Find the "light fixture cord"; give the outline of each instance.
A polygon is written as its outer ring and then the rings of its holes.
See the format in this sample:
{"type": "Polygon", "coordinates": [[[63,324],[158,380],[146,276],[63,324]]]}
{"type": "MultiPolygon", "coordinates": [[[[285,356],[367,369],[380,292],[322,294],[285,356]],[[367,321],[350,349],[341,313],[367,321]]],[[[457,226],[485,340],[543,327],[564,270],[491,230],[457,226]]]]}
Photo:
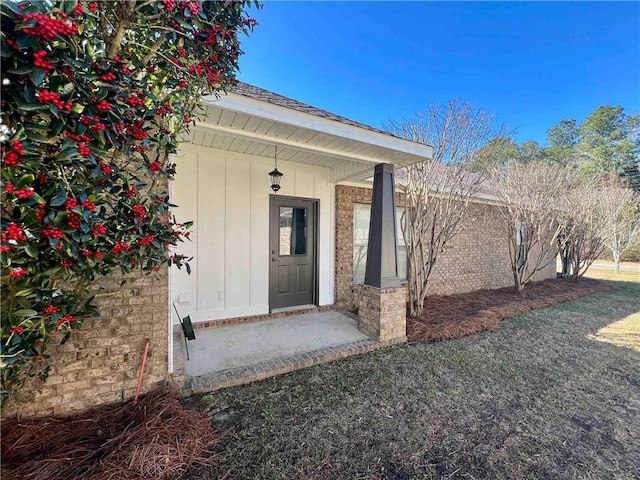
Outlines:
{"type": "Polygon", "coordinates": [[[275,166],[276,171],[277,169],[277,146],[275,146],[274,160],[275,166]]]}

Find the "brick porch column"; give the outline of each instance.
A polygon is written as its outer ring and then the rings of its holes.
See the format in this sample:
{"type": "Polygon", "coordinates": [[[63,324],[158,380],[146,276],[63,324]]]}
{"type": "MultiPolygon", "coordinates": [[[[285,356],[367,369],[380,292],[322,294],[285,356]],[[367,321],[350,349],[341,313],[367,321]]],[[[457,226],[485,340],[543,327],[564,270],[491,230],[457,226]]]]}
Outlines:
{"type": "Polygon", "coordinates": [[[379,164],[375,166],[365,278],[360,297],[358,314],[359,318],[359,327],[361,331],[377,341],[406,341],[406,287],[401,287],[398,275],[396,217],[394,179],[393,165],[379,164]]]}

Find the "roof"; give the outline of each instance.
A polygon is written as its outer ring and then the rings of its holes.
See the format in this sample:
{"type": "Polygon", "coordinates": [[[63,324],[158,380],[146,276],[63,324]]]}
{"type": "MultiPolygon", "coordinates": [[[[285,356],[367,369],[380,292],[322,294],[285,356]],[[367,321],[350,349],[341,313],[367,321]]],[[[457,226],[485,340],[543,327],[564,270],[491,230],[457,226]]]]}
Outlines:
{"type": "Polygon", "coordinates": [[[188,140],[192,145],[261,157],[274,158],[277,146],[279,160],[294,163],[326,168],[331,182],[359,181],[372,175],[373,165],[384,163],[394,164],[397,168],[422,161],[433,156],[433,148],[348,119],[252,85],[239,82],[236,86],[227,88],[227,95],[208,95],[203,97],[204,115],[191,132],[188,140]]]}
{"type": "Polygon", "coordinates": [[[281,95],[249,84],[238,81],[237,84],[229,89],[230,92],[248,97],[257,100],[266,102],[283,107],[349,125],[357,127],[396,138],[402,138],[388,132],[335,114],[281,95]]]}

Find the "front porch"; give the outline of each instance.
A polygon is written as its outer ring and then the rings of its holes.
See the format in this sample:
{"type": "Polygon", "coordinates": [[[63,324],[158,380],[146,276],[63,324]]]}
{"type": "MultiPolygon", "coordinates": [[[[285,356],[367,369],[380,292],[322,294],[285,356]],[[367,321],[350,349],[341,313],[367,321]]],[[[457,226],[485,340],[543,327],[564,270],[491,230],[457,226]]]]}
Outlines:
{"type": "MultiPolygon", "coordinates": [[[[181,245],[181,253],[195,258],[190,275],[185,271],[171,271],[170,298],[182,315],[190,315],[198,339],[189,343],[190,360],[180,337],[169,342],[169,370],[188,393],[208,391],[261,379],[367,351],[406,340],[405,314],[406,292],[398,276],[397,229],[395,202],[394,169],[432,158],[432,148],[246,84],[240,84],[225,96],[205,99],[205,118],[197,124],[174,159],[181,172],[173,185],[172,200],[179,206],[178,221],[196,221],[190,243],[181,245]],[[353,252],[353,230],[339,227],[353,217],[352,206],[340,209],[336,204],[336,186],[347,183],[371,188],[371,216],[364,283],[358,304],[349,307],[359,309],[360,319],[334,310],[347,305],[336,293],[336,277],[345,280],[353,252]],[[275,318],[285,309],[311,306],[315,311],[286,312],[287,318],[275,318]],[[271,184],[270,175],[276,167],[282,179],[277,185],[271,184]]],[[[356,288],[352,278],[347,279],[348,290],[356,288]]],[[[170,318],[170,330],[178,323],[170,318]]]]}
{"type": "Polygon", "coordinates": [[[375,341],[358,330],[358,317],[345,311],[326,310],[279,317],[268,318],[236,325],[225,325],[196,329],[196,340],[188,342],[189,360],[187,360],[184,340],[181,331],[174,334],[174,374],[180,376],[184,375],[184,393],[189,394],[209,392],[223,388],[252,382],[359,354],[404,341],[400,339],[384,342],[375,341]]]}

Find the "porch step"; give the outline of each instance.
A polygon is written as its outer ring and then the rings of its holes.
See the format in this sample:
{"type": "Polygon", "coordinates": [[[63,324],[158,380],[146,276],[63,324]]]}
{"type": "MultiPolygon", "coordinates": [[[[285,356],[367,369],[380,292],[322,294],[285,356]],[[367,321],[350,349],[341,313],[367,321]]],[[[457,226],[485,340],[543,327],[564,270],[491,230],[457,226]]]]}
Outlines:
{"type": "Polygon", "coordinates": [[[195,377],[186,377],[185,384],[182,393],[186,395],[205,393],[221,389],[262,380],[294,371],[369,352],[384,347],[404,342],[406,340],[398,339],[387,342],[380,342],[370,339],[365,339],[354,342],[321,348],[313,351],[284,356],[241,367],[226,370],[195,377]]]}

